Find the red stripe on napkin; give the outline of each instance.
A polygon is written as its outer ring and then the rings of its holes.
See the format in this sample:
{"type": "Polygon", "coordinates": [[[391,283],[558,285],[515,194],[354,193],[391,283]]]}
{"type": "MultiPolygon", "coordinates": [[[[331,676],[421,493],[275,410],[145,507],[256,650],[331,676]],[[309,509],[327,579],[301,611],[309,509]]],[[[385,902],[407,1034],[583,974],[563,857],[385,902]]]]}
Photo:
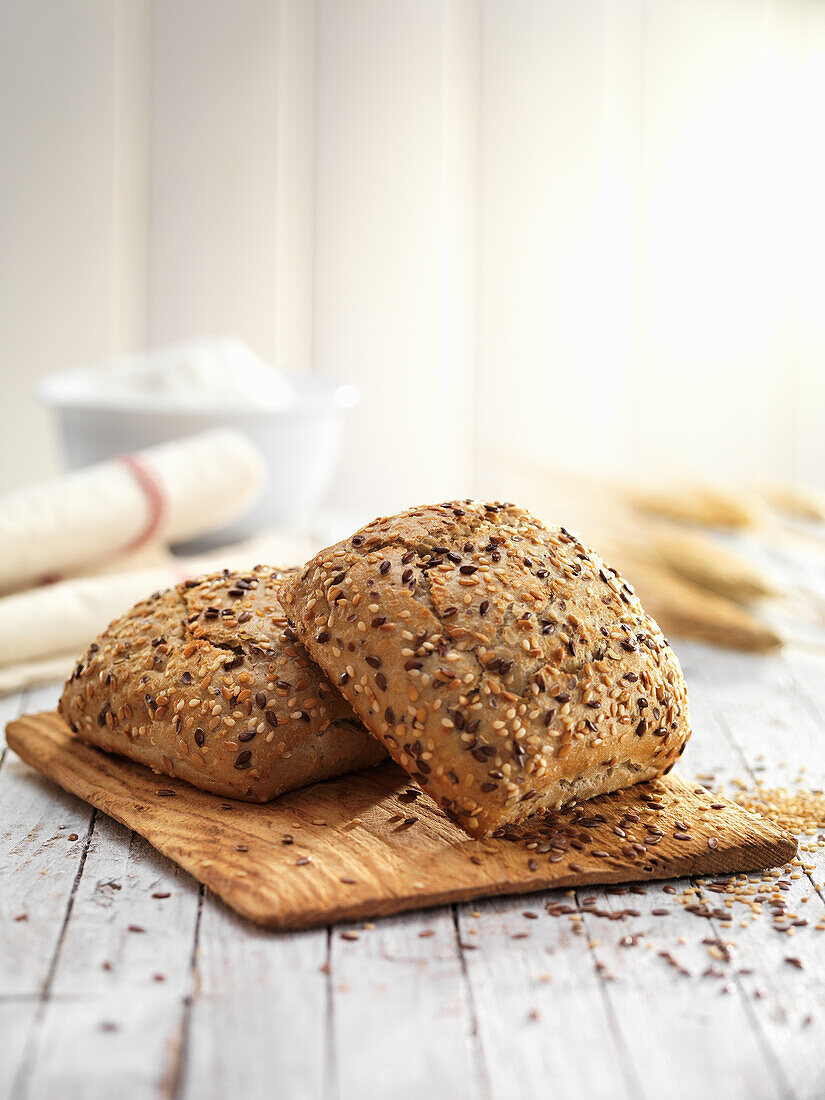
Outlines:
{"type": "Polygon", "coordinates": [[[133,552],[150,542],[156,534],[164,518],[167,508],[167,502],[162,486],[150,468],[135,454],[125,454],[117,459],[132,475],[142,491],[148,507],[147,523],[134,539],[122,549],[127,552],[133,552]]]}

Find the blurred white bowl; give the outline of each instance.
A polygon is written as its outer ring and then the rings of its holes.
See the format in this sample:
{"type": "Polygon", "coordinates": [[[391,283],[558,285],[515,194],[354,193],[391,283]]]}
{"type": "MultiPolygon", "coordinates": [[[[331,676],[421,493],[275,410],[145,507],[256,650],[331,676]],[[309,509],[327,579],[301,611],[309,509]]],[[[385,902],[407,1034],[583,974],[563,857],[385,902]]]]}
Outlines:
{"type": "Polygon", "coordinates": [[[251,512],[228,528],[199,541],[199,547],[247,537],[262,530],[301,531],[314,518],[330,483],[340,451],[346,410],[355,405],[360,397],[354,387],[299,373],[288,373],[290,393],[282,407],[261,408],[243,401],[244,408],[232,407],[233,393],[229,386],[221,408],[184,408],[178,400],[172,408],[148,394],[110,396],[100,384],[100,368],[57,373],[39,381],[38,394],[42,403],[54,410],[66,464],[71,470],[216,427],[235,427],[248,435],[259,446],[268,466],[268,481],[261,499],[251,512]]]}

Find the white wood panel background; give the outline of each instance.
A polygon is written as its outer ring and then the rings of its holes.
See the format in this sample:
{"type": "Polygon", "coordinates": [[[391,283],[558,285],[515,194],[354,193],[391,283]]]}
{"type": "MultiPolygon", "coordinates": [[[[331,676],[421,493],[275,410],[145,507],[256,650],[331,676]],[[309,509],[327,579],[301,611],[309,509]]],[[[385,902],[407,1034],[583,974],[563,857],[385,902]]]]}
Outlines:
{"type": "Polygon", "coordinates": [[[725,476],[780,474],[825,481],[824,311],[825,187],[825,5],[815,0],[252,0],[0,0],[0,489],[45,475],[58,464],[50,424],[31,398],[34,380],[45,372],[198,333],[233,330],[277,364],[350,378],[364,391],[333,495],[339,506],[366,513],[454,493],[510,493],[513,467],[525,459],[643,473],[684,469],[725,476]]]}

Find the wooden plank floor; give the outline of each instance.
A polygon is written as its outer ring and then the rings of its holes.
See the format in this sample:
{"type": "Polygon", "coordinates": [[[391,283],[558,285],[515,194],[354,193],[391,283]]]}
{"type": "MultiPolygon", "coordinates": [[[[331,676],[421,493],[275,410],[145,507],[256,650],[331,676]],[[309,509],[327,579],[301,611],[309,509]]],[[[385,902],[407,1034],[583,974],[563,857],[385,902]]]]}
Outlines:
{"type": "MultiPolygon", "coordinates": [[[[0,767],[0,1098],[158,1097],[364,1100],[426,1096],[504,1100],[576,1095],[647,1100],[700,1097],[817,1099],[825,1095],[825,934],[814,927],[825,918],[825,847],[806,858],[815,869],[787,880],[789,908],[808,921],[789,937],[774,930],[768,913],[741,928],[744,906],[731,908],[731,922],[685,912],[669,884],[650,884],[623,894],[593,888],[481,902],[306,933],[273,934],[243,922],[135,835],[39,778],[7,749],[0,767]]],[[[688,681],[695,731],[682,774],[784,786],[825,787],[825,660],[792,649],[780,656],[754,657],[677,643],[688,681]]],[[[0,720],[55,705],[57,687],[0,701],[0,720]]],[[[695,883],[697,900],[725,909],[725,896],[695,883]]]]}

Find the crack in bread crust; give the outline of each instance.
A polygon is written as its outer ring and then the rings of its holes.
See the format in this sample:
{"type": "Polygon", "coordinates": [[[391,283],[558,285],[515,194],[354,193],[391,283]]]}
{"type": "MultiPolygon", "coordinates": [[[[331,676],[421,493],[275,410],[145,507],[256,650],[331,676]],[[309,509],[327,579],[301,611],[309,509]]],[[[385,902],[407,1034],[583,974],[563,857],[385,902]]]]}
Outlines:
{"type": "Polygon", "coordinates": [[[311,660],[287,621],[278,596],[285,572],[259,566],[245,574],[224,571],[156,593],[113,622],[84,654],[65,687],[58,707],[77,736],[91,745],[130,757],[162,773],[176,776],[217,794],[261,802],[293,788],[376,763],[386,755],[311,660]]]}
{"type": "Polygon", "coordinates": [[[686,688],[676,656],[625,580],[566,528],[548,528],[514,505],[461,501],[422,507],[373,523],[321,554],[283,585],[282,601],[304,644],[377,738],[439,805],[474,836],[570,800],[571,783],[597,794],[669,771],[689,737],[686,688]]]}

